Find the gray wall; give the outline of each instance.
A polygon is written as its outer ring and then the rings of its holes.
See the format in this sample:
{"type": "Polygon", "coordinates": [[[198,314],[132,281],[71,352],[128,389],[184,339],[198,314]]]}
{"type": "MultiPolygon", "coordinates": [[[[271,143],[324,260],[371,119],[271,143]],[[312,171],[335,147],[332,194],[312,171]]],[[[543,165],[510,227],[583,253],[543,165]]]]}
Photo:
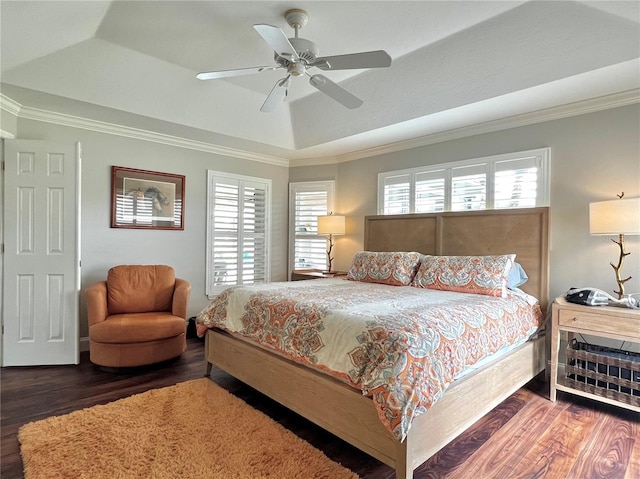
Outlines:
{"type": "MultiPolygon", "coordinates": [[[[290,168],[245,160],[21,118],[14,124],[5,122],[18,138],[81,142],[83,153],[82,191],[82,288],[104,278],[109,267],[125,263],[170,264],[175,268],[177,275],[190,281],[193,289],[188,315],[194,315],[209,302],[204,294],[205,268],[206,170],[211,169],[268,178],[273,181],[272,264],[272,280],[284,280],[287,276],[287,211],[288,181],[335,179],[337,188],[336,213],[347,215],[347,235],[336,240],[336,269],[348,269],[354,252],[363,247],[363,216],[377,213],[377,173],[423,165],[461,160],[541,147],[551,147],[551,263],[550,296],[558,296],[571,286],[594,286],[610,292],[615,288],[614,273],[608,262],[617,261],[618,250],[608,237],[591,237],[588,228],[588,202],[615,198],[615,194],[624,191],[627,197],[640,197],[640,109],[638,104],[589,114],[455,140],[344,163],[290,168]],[[186,175],[185,231],[146,231],[110,228],[110,165],[131,167],[186,175]]],[[[640,292],[640,237],[628,236],[626,249],[633,253],[625,261],[624,272],[634,278],[626,284],[628,292],[640,292]]],[[[80,336],[87,336],[86,311],[82,300],[80,336]]]]}
{"type": "MultiPolygon", "coordinates": [[[[205,293],[206,190],[207,169],[272,179],[272,224],[271,275],[273,280],[287,280],[287,238],[288,168],[233,158],[182,148],[30,120],[18,119],[18,138],[82,143],[82,195],[81,206],[82,290],[96,281],[105,279],[108,268],[120,264],[167,264],[173,266],[178,277],[188,280],[193,287],[187,314],[196,315],[208,302],[205,293]],[[110,228],[110,177],[112,165],[185,175],[185,231],[153,231],[110,228]]],[[[88,336],[84,297],[81,302],[80,338],[88,336]]]]}
{"type": "MultiPolygon", "coordinates": [[[[377,173],[382,172],[551,146],[551,166],[550,205],[551,211],[550,298],[557,297],[572,286],[592,286],[611,292],[617,287],[613,270],[609,265],[610,261],[617,262],[619,250],[609,237],[589,235],[588,206],[590,202],[616,198],[616,194],[623,191],[628,198],[640,196],[640,109],[638,104],[579,116],[464,138],[422,147],[334,165],[337,184],[337,213],[348,216],[347,235],[337,239],[335,249],[336,269],[348,268],[354,252],[363,246],[363,216],[377,214],[377,173]]],[[[634,277],[625,286],[627,292],[640,292],[640,236],[627,236],[627,250],[633,253],[625,259],[623,272],[634,277]]],[[[307,166],[290,168],[290,181],[313,180],[326,177],[327,167],[307,166]]]]}
{"type": "Polygon", "coordinates": [[[12,138],[16,136],[17,126],[17,120],[15,116],[11,113],[0,108],[0,129],[2,136],[8,138],[12,138]]]}

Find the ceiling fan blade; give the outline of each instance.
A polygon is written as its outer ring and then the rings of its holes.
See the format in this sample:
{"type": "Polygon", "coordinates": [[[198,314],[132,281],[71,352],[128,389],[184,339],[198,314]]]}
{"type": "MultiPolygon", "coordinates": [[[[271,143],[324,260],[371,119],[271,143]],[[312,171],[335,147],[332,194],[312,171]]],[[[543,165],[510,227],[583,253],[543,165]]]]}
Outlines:
{"type": "Polygon", "coordinates": [[[230,77],[241,76],[243,75],[259,73],[263,71],[276,70],[282,67],[266,66],[261,66],[259,67],[254,67],[239,69],[208,72],[202,72],[197,74],[196,78],[200,80],[206,80],[223,78],[230,77]]]}
{"type": "Polygon", "coordinates": [[[290,83],[290,74],[288,76],[280,80],[276,83],[267,97],[260,110],[267,113],[273,111],[287,96],[288,91],[288,87],[290,83]]]}
{"type": "Polygon", "coordinates": [[[280,28],[271,25],[263,24],[257,24],[252,26],[257,32],[271,47],[278,55],[293,62],[299,61],[298,54],[284,33],[280,28]]]}
{"type": "Polygon", "coordinates": [[[323,57],[317,58],[311,66],[316,66],[323,70],[333,70],[356,69],[376,68],[387,67],[391,66],[391,57],[383,50],[374,51],[323,57]]]}
{"type": "Polygon", "coordinates": [[[311,76],[309,81],[311,85],[351,110],[362,105],[363,101],[327,78],[323,75],[320,74],[311,76]]]}

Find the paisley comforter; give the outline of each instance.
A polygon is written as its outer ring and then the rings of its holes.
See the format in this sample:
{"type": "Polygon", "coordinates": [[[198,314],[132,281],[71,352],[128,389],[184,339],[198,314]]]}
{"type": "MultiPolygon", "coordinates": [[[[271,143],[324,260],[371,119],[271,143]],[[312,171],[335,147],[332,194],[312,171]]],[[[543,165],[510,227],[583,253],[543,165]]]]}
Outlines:
{"type": "Polygon", "coordinates": [[[392,286],[339,279],[274,283],[230,288],[218,296],[197,317],[198,333],[203,335],[207,328],[221,328],[274,351],[292,360],[320,370],[344,381],[372,397],[381,420],[397,439],[403,440],[414,417],[426,412],[442,395],[451,382],[479,361],[501,350],[524,342],[532,336],[542,324],[543,317],[535,299],[523,293],[510,291],[505,298],[425,289],[408,286],[392,286]]]}

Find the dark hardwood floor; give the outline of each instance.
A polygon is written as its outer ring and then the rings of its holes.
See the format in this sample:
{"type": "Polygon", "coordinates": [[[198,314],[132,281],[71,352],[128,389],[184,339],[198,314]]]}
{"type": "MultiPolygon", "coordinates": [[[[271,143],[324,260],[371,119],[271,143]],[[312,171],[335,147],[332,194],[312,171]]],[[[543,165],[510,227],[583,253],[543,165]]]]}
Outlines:
{"type": "MultiPolygon", "coordinates": [[[[534,380],[509,398],[419,468],[413,476],[417,479],[453,478],[608,479],[640,479],[640,427],[638,415],[629,411],[561,394],[555,404],[547,400],[547,384],[534,380]]],[[[148,390],[202,377],[204,373],[203,342],[190,338],[187,352],[177,360],[157,366],[115,373],[102,370],[91,364],[85,352],[79,366],[63,366],[4,368],[1,372],[1,478],[23,478],[17,433],[21,425],[36,420],[111,401],[148,390]]],[[[390,479],[394,477],[392,469],[338,439],[221,371],[214,368],[212,379],[254,407],[261,410],[321,450],[332,459],[343,464],[366,479],[390,479]]]]}

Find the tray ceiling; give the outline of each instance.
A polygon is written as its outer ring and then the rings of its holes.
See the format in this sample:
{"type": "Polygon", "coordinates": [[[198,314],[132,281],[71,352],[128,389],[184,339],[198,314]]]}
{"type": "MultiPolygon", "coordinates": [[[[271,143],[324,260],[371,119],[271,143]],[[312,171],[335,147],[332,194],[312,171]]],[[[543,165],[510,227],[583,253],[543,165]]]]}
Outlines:
{"type": "Polygon", "coordinates": [[[312,2],[234,1],[145,1],[1,2],[1,79],[5,95],[29,103],[29,91],[42,92],[217,134],[219,144],[294,159],[342,155],[588,100],[637,90],[640,86],[640,2],[499,1],[316,1],[312,2]],[[299,35],[318,44],[321,56],[384,49],[393,57],[391,68],[321,72],[365,101],[362,107],[350,111],[314,89],[305,78],[293,78],[288,99],[273,114],[258,111],[275,82],[284,75],[279,71],[223,80],[197,81],[196,72],[274,64],[272,51],[251,26],[257,23],[271,24],[294,36],[283,17],[284,10],[303,7],[311,17],[299,35]]]}

